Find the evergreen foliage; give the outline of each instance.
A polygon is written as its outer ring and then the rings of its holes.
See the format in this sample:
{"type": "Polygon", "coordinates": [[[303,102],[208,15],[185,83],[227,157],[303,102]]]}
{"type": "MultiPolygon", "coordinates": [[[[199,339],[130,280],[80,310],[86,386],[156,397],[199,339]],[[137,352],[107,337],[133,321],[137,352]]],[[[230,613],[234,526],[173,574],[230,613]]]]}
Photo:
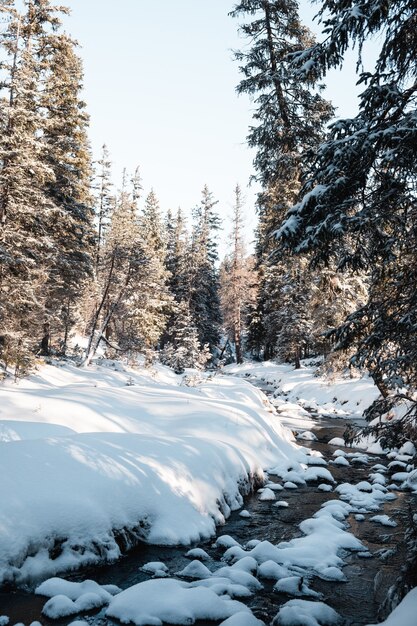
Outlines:
{"type": "Polygon", "coordinates": [[[354,43],[361,52],[370,37],[380,36],[380,49],[373,71],[360,71],[359,82],[363,87],[358,114],[354,118],[339,120],[332,125],[328,139],[321,145],[311,165],[302,200],[291,209],[278,235],[299,251],[311,250],[317,263],[327,263],[331,258],[339,267],[366,268],[371,274],[369,300],[349,317],[336,334],[340,347],[354,346],[357,351],[352,363],[368,368],[385,398],[384,402],[375,404],[369,412],[369,418],[387,411],[401,396],[409,397],[412,407],[408,417],[416,415],[417,406],[411,391],[417,387],[416,282],[416,195],[415,188],[417,155],[416,78],[417,38],[415,24],[416,7],[414,1],[350,0],[346,2],[325,0],[322,4],[321,14],[326,35],[326,40],[295,58],[300,78],[312,69],[323,77],[329,68],[340,66],[347,48],[354,43]]]}

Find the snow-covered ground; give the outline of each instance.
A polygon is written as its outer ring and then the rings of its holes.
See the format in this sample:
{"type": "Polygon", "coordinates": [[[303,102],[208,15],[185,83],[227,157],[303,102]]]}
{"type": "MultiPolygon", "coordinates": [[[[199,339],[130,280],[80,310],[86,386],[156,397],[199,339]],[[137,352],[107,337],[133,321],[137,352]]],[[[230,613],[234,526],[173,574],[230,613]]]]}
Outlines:
{"type": "Polygon", "coordinates": [[[9,382],[0,386],[0,581],[10,579],[20,582],[33,578],[41,578],[85,564],[119,557],[120,549],[116,539],[123,532],[127,538],[141,537],[152,543],[170,544],[187,543],[214,535],[216,524],[222,523],[231,511],[243,505],[242,495],[254,479],[263,480],[263,470],[285,460],[292,462],[302,461],[305,455],[295,444],[291,433],[283,427],[264,395],[246,381],[222,376],[204,379],[194,387],[183,385],[183,379],[161,365],[152,370],[127,368],[118,363],[104,362],[83,370],[70,364],[42,366],[37,373],[17,384],[9,382]]]}
{"type": "MultiPolygon", "coordinates": [[[[378,397],[379,393],[371,379],[367,376],[354,378],[338,376],[332,379],[327,377],[317,375],[317,366],[304,362],[303,368],[295,369],[291,364],[278,364],[272,361],[258,363],[248,362],[242,365],[229,365],[224,368],[224,372],[241,377],[254,378],[270,386],[274,393],[275,400],[280,409],[283,401],[287,403],[290,412],[294,404],[301,405],[322,415],[327,415],[344,418],[361,416],[366,408],[378,397]]],[[[285,405],[281,410],[285,413],[285,405]]]]}
{"type": "MultiPolygon", "coordinates": [[[[263,626],[244,602],[262,589],[265,580],[272,581],[275,591],[293,598],[279,607],[272,625],[290,626],[338,624],[339,616],[310,585],[315,577],[337,583],[345,580],[344,558],[350,551],[369,558],[369,549],[353,535],[346,519],[353,514],[357,521],[369,520],[388,528],[396,528],[397,522],[382,511],[385,503],[396,499],[396,490],[417,485],[411,461],[415,450],[410,443],[390,453],[388,466],[375,462],[366,481],[334,484],[333,467],[348,469],[351,464],[370,464],[372,457],[359,451],[337,449],[344,441],[332,440],[332,457],[328,463],[319,452],[298,446],[283,421],[299,432],[313,424],[304,406],[318,414],[357,415],[375,398],[375,391],[368,379],[336,380],[332,386],[314,375],[313,367],[295,371],[285,365],[253,364],[225,368],[228,375],[204,376],[191,387],[165,367],[131,369],[109,360],[84,370],[63,363],[41,367],[38,373],[17,384],[9,382],[0,387],[0,573],[0,581],[31,582],[86,564],[119,557],[121,536],[125,545],[140,537],[152,543],[185,544],[212,536],[231,511],[243,507],[243,495],[256,481],[265,482],[257,497],[275,514],[289,506],[285,495],[314,481],[318,489],[332,494],[313,515],[298,525],[302,535],[276,544],[255,537],[243,545],[227,534],[216,538],[216,549],[223,551],[222,563],[215,563],[201,547],[189,550],[185,556],[192,561],[180,571],[172,571],[162,562],[149,562],[140,567],[150,578],[124,590],[90,580],[74,583],[55,577],[40,583],[35,592],[46,598],[42,613],[49,620],[74,617],[94,609],[117,621],[144,626],[160,626],[164,623],[190,624],[199,619],[222,621],[220,626],[263,626]],[[244,378],[276,388],[272,403],[244,378]]],[[[388,619],[383,626],[413,626],[417,607],[414,589],[388,619]]],[[[298,443],[316,438],[310,431],[304,431],[298,443]]],[[[0,626],[6,626],[9,618],[0,615],[0,626]]],[[[87,622],[74,621],[71,626],[87,626],[87,622]]],[[[241,510],[242,517],[251,517],[250,512],[241,510]]]]}

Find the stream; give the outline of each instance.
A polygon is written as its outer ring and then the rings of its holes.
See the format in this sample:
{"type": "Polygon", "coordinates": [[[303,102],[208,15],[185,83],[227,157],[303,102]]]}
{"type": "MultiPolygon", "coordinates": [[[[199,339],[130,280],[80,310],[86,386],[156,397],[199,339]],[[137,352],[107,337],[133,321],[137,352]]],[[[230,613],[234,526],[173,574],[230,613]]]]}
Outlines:
{"type": "MultiPolygon", "coordinates": [[[[347,520],[351,530],[369,549],[371,556],[367,558],[360,557],[358,553],[345,553],[341,555],[346,564],[343,570],[348,582],[328,582],[315,577],[310,584],[311,588],[323,594],[323,599],[344,618],[346,626],[359,626],[376,623],[386,616],[381,608],[391,586],[399,576],[406,554],[404,534],[410,509],[417,513],[416,496],[407,492],[397,491],[395,500],[384,504],[380,512],[395,518],[397,527],[385,527],[366,520],[358,522],[352,514],[347,520]]],[[[317,489],[317,482],[293,490],[285,490],[282,495],[289,504],[288,508],[275,508],[272,502],[262,502],[256,493],[245,498],[244,508],[252,514],[250,518],[241,518],[238,511],[232,513],[224,526],[218,528],[218,535],[230,535],[243,545],[252,539],[267,540],[274,544],[302,535],[298,524],[315,513],[325,501],[337,497],[334,492],[324,492],[317,489]]],[[[138,568],[150,561],[163,561],[173,575],[191,562],[184,556],[190,547],[165,547],[140,544],[117,562],[69,574],[65,578],[74,581],[81,581],[90,578],[101,584],[114,584],[123,589],[150,578],[138,568]]],[[[47,598],[34,595],[30,590],[0,590],[0,614],[10,616],[10,626],[17,623],[31,624],[35,620],[46,626],[65,626],[75,620],[85,619],[93,626],[100,626],[117,623],[104,616],[105,609],[82,614],[64,619],[51,621],[40,614],[47,598]]],[[[332,437],[341,437],[345,427],[345,419],[313,416],[316,421],[313,429],[318,441],[300,441],[301,445],[321,452],[326,460],[330,460],[335,449],[327,443],[332,437]]],[[[246,602],[256,616],[269,625],[280,606],[290,599],[288,595],[274,592],[272,582],[262,580],[264,587],[246,602]]],[[[388,464],[387,458],[372,455],[368,464],[357,464],[346,467],[329,464],[328,468],[338,483],[366,481],[374,463],[388,464]]],[[[221,567],[223,551],[214,547],[214,538],[208,542],[197,544],[209,554],[210,559],[204,563],[211,570],[221,567]]],[[[197,626],[213,626],[213,622],[199,621],[197,626]]],[[[277,477],[271,476],[273,482],[277,477]]]]}

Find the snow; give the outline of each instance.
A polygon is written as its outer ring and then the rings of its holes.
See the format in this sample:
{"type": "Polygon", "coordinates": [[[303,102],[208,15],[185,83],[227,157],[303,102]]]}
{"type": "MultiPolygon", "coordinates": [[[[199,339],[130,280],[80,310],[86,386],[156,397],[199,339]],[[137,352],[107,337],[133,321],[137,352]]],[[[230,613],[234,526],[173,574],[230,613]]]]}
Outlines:
{"type": "Polygon", "coordinates": [[[194,548],[190,550],[184,555],[188,558],[204,560],[209,560],[210,557],[206,551],[200,548],[194,548]]]}
{"type": "Polygon", "coordinates": [[[202,562],[198,560],[194,560],[182,570],[176,573],[176,575],[181,577],[195,579],[204,579],[211,576],[211,572],[202,562]]]}
{"type": "Polygon", "coordinates": [[[222,622],[221,622],[220,626],[264,626],[264,622],[260,621],[251,614],[245,613],[238,613],[233,616],[229,618],[222,622]]]}
{"type": "Polygon", "coordinates": [[[320,597],[320,594],[310,589],[301,576],[291,576],[290,577],[282,578],[278,580],[274,587],[274,591],[287,594],[293,596],[301,596],[320,597]]]}
{"type": "Polygon", "coordinates": [[[82,596],[87,593],[93,593],[102,599],[104,603],[108,602],[112,596],[120,592],[120,588],[114,585],[100,585],[92,580],[86,580],[80,583],[68,581],[57,577],[46,580],[34,590],[36,594],[51,598],[58,595],[64,595],[71,600],[76,601],[82,596]]]}
{"type": "Polygon", "coordinates": [[[226,376],[203,378],[194,388],[181,384],[183,379],[162,365],[153,369],[133,368],[105,361],[101,364],[79,369],[72,364],[43,366],[37,373],[18,383],[3,383],[0,420],[3,436],[0,445],[0,471],[3,478],[0,485],[0,582],[12,580],[20,584],[33,579],[37,580],[88,564],[117,559],[121,553],[112,531],[129,530],[133,542],[139,539],[158,544],[187,544],[214,536],[216,524],[222,524],[227,516],[243,504],[242,491],[249,490],[252,479],[265,480],[264,468],[271,467],[284,458],[296,463],[305,461],[306,455],[295,443],[291,432],[284,428],[265,396],[246,381],[226,376]]]}
{"type": "Polygon", "coordinates": [[[395,527],[397,526],[397,523],[393,520],[387,515],[376,515],[372,517],[371,516],[370,521],[372,521],[378,523],[384,526],[395,527]]]}
{"type": "Polygon", "coordinates": [[[146,573],[151,574],[155,577],[163,577],[167,576],[168,572],[168,567],[162,562],[149,562],[145,564],[139,569],[146,573]]]}
{"type": "Polygon", "coordinates": [[[273,626],[324,626],[336,624],[340,621],[340,617],[335,610],[324,603],[302,600],[291,600],[280,608],[273,622],[273,626]]]}
{"type": "Polygon", "coordinates": [[[335,459],[331,461],[334,465],[345,466],[349,466],[350,464],[346,457],[342,456],[339,456],[335,458],[335,459]]]}
{"type": "Polygon", "coordinates": [[[193,587],[189,584],[171,579],[160,579],[142,582],[127,589],[113,598],[106,612],[106,617],[115,618],[124,623],[132,623],[138,626],[162,626],[163,622],[174,624],[193,624],[195,620],[201,619],[212,620],[223,620],[237,613],[250,611],[246,606],[237,601],[219,597],[212,589],[205,587],[193,587]]]}
{"type": "Polygon", "coordinates": [[[274,491],[268,488],[265,488],[260,495],[259,498],[260,501],[272,501],[276,499],[276,497],[274,491]]]}
{"type": "MultiPolygon", "coordinates": [[[[366,376],[359,378],[341,377],[327,378],[317,374],[316,367],[304,362],[302,368],[296,369],[290,364],[278,364],[272,361],[260,363],[246,363],[242,365],[230,365],[225,367],[224,371],[237,376],[248,377],[252,376],[269,384],[277,390],[274,402],[280,412],[284,413],[287,402],[293,411],[297,409],[300,416],[300,404],[321,414],[331,414],[336,417],[340,416],[346,419],[352,416],[361,416],[366,408],[378,397],[379,393],[372,380],[366,376]]],[[[313,422],[305,427],[310,429],[313,422]]]]}
{"type": "Polygon", "coordinates": [[[242,510],[241,512],[240,510],[239,516],[243,518],[249,518],[251,517],[251,513],[250,512],[246,510],[242,510]]]}
{"type": "Polygon", "coordinates": [[[378,625],[367,625],[370,626],[415,626],[416,622],[417,606],[417,588],[410,590],[397,607],[393,611],[386,620],[378,625]]]}

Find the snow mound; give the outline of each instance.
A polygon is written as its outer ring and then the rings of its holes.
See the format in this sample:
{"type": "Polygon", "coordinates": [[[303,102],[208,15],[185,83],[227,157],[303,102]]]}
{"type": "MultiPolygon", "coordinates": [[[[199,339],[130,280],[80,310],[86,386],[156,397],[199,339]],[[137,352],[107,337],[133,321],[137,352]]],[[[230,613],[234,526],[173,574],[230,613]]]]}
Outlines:
{"type": "Polygon", "coordinates": [[[221,622],[220,626],[265,626],[263,622],[254,617],[252,614],[246,613],[238,613],[233,616],[222,622],[221,622]]]}
{"type": "Polygon", "coordinates": [[[176,573],[176,575],[181,577],[195,579],[204,579],[210,577],[212,574],[210,570],[202,563],[198,560],[194,560],[182,570],[176,573]]]}
{"type": "Polygon", "coordinates": [[[194,548],[190,550],[184,555],[188,558],[194,559],[198,559],[202,561],[207,560],[211,559],[210,558],[207,552],[204,550],[200,548],[194,548]]]}
{"type": "Polygon", "coordinates": [[[144,572],[152,575],[159,578],[164,577],[168,575],[168,567],[162,562],[154,561],[156,562],[149,562],[143,565],[140,569],[144,572]]]}
{"type": "Polygon", "coordinates": [[[281,607],[273,621],[273,626],[328,626],[340,623],[341,619],[337,612],[323,602],[317,602],[302,600],[291,600],[281,607]]]}
{"type": "Polygon", "coordinates": [[[246,613],[250,611],[246,606],[237,601],[219,597],[212,589],[205,587],[193,587],[186,583],[170,579],[145,581],[129,588],[113,598],[106,612],[106,617],[115,618],[124,623],[132,623],[138,626],[162,626],[163,622],[174,624],[192,624],[197,620],[223,620],[237,613],[246,613]]]}

